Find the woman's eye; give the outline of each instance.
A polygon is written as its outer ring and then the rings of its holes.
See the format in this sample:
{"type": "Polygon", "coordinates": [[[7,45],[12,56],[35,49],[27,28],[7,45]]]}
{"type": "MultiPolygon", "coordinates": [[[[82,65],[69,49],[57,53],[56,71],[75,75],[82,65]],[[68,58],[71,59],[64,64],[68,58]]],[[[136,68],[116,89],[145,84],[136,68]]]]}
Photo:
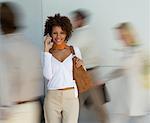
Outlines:
{"type": "Polygon", "coordinates": [[[65,32],[61,32],[61,34],[65,34],[65,32]]]}
{"type": "Polygon", "coordinates": [[[67,33],[64,32],[60,32],[60,33],[55,32],[51,33],[54,35],[59,34],[63,35],[67,33]]]}
{"type": "Polygon", "coordinates": [[[51,33],[54,34],[58,34],[55,32],[51,33]]]}

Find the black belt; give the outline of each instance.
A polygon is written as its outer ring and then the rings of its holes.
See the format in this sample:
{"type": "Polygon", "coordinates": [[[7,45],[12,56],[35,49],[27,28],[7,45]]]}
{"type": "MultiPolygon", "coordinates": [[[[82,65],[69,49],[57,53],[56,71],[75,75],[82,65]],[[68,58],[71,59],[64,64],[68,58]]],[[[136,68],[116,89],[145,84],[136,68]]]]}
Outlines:
{"type": "Polygon", "coordinates": [[[57,89],[60,90],[67,90],[74,89],[74,87],[66,87],[68,88],[57,89]]]}
{"type": "Polygon", "coordinates": [[[89,71],[90,70],[96,69],[100,66],[97,66],[95,67],[88,68],[85,70],[89,71]]]}
{"type": "Polygon", "coordinates": [[[22,104],[31,102],[40,101],[37,99],[33,99],[35,100],[31,100],[21,101],[17,101],[16,104],[22,104]]]}

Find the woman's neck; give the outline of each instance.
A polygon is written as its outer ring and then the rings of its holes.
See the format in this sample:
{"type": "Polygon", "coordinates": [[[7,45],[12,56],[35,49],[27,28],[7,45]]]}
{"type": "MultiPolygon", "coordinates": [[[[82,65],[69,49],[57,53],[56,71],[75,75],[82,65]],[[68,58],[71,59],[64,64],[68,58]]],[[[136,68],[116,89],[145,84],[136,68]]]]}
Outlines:
{"type": "Polygon", "coordinates": [[[67,46],[68,45],[64,42],[60,44],[56,44],[54,43],[52,48],[55,49],[61,50],[66,48],[67,46]]]}

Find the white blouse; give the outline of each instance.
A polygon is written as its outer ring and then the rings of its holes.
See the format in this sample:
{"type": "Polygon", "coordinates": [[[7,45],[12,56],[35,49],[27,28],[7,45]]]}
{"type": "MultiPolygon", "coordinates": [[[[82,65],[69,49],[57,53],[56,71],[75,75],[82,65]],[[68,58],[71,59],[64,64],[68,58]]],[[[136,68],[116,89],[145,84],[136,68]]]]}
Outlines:
{"type": "MultiPolygon", "coordinates": [[[[74,87],[75,89],[75,95],[77,98],[78,94],[77,87],[75,81],[74,79],[73,81],[73,64],[72,62],[73,54],[71,54],[63,61],[62,62],[58,60],[53,56],[52,55],[51,53],[45,52],[44,55],[44,60],[43,73],[44,77],[48,80],[48,86],[47,84],[48,90],[53,90],[65,88],[70,87],[74,87]]],[[[75,53],[77,57],[81,59],[81,55],[80,51],[78,47],[74,47],[75,53]]]]}

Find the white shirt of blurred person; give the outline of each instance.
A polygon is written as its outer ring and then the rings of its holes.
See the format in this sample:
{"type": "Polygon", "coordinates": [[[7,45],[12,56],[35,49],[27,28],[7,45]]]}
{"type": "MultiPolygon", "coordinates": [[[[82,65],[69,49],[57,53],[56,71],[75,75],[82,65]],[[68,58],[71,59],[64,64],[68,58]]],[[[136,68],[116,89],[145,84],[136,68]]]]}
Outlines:
{"type": "MultiPolygon", "coordinates": [[[[67,43],[67,42],[71,35],[72,31],[72,25],[68,17],[64,16],[60,16],[60,14],[55,14],[54,16],[50,16],[46,21],[45,26],[45,30],[44,34],[46,35],[45,42],[44,40],[45,45],[44,50],[45,48],[44,57],[44,63],[43,72],[44,76],[48,81],[48,86],[47,84],[48,91],[45,99],[44,106],[45,115],[46,123],[61,123],[61,121],[64,123],[77,123],[78,121],[79,107],[78,92],[75,80],[73,80],[73,65],[72,61],[73,55],[71,52],[70,47],[67,43]]],[[[78,47],[74,47],[75,53],[78,58],[76,62],[77,67],[79,67],[84,64],[83,63],[81,59],[81,55],[80,51],[78,47]]]]}
{"type": "Polygon", "coordinates": [[[108,118],[106,111],[104,106],[101,105],[105,103],[105,100],[103,88],[106,87],[104,83],[104,82],[101,81],[100,72],[100,53],[98,53],[98,46],[96,41],[100,41],[95,39],[95,35],[91,27],[87,24],[88,22],[89,16],[88,12],[82,9],[78,9],[72,12],[72,21],[74,29],[73,32],[71,39],[69,40],[69,44],[72,45],[76,46],[80,48],[83,60],[86,68],[91,75],[93,80],[94,84],[99,85],[101,85],[93,91],[89,91],[84,94],[81,94],[80,99],[81,106],[83,103],[85,107],[86,106],[94,106],[95,110],[97,113],[100,119],[100,122],[102,123],[106,123],[108,118]],[[91,103],[86,103],[86,102],[90,102],[91,103]],[[91,105],[86,105],[86,104],[90,104],[91,105]],[[96,107],[100,107],[100,109],[98,108],[96,107]]]}
{"type": "Polygon", "coordinates": [[[123,76],[125,84],[126,84],[126,91],[124,96],[126,101],[127,106],[121,107],[123,108],[127,107],[127,111],[126,109],[124,113],[126,115],[118,116],[117,115],[115,121],[112,121],[112,123],[128,123],[131,118],[134,122],[132,123],[147,123],[144,118],[145,117],[141,117],[146,115],[148,111],[148,94],[145,89],[143,81],[141,77],[143,64],[142,52],[143,52],[135,36],[133,28],[130,23],[126,22],[124,23],[122,23],[116,28],[121,41],[124,45],[123,53],[123,57],[121,61],[122,67],[122,68],[116,70],[111,73],[108,77],[108,79],[112,79],[118,77],[123,76]]]}
{"type": "Polygon", "coordinates": [[[16,22],[17,16],[16,11],[17,7],[15,3],[9,2],[3,2],[2,4],[1,2],[0,13],[0,21],[2,34],[0,44],[1,48],[0,49],[0,68],[1,66],[0,73],[0,122],[9,123],[39,123],[40,121],[40,105],[37,99],[42,95],[42,72],[39,52],[37,47],[25,38],[21,32],[19,32],[19,28],[16,22]]]}
{"type": "MultiPolygon", "coordinates": [[[[79,18],[75,17],[78,15],[74,15],[72,21],[74,29],[73,32],[71,39],[69,40],[69,44],[76,46],[78,46],[80,48],[82,55],[83,59],[86,69],[88,69],[96,67],[100,65],[100,57],[98,51],[98,46],[96,42],[97,41],[94,36],[95,36],[95,35],[92,28],[87,23],[89,22],[87,22],[89,17],[86,17],[90,15],[84,15],[86,16],[82,18],[78,17],[79,18]]],[[[74,12],[73,14],[75,14],[74,12]]],[[[82,14],[84,14],[83,12],[82,14]]],[[[80,10],[79,11],[80,13],[80,10]]]]}

